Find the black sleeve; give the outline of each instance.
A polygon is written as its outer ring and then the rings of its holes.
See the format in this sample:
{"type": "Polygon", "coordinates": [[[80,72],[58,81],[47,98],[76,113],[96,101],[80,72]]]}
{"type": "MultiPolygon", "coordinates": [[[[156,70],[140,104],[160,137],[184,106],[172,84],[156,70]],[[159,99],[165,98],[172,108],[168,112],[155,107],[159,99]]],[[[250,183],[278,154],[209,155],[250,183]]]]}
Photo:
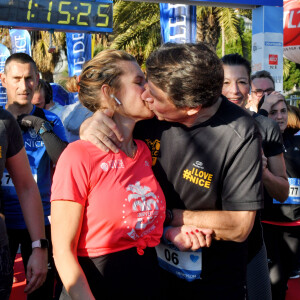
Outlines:
{"type": "Polygon", "coordinates": [[[19,126],[17,122],[13,116],[7,111],[2,112],[1,110],[1,114],[5,115],[5,117],[1,118],[6,126],[8,139],[9,139],[8,143],[8,147],[6,155],[7,158],[11,157],[17,154],[24,146],[24,144],[22,134],[19,126]]]}
{"type": "Polygon", "coordinates": [[[268,117],[268,112],[267,111],[263,109],[259,109],[258,112],[258,114],[262,115],[266,117],[268,117]]]}
{"type": "Polygon", "coordinates": [[[45,145],[46,149],[47,152],[51,160],[54,164],[56,164],[59,158],[59,157],[65,148],[67,147],[68,143],[62,140],[52,131],[46,131],[40,135],[45,145]]]}
{"type": "Polygon", "coordinates": [[[264,147],[264,153],[266,157],[270,157],[278,155],[284,152],[283,147],[283,141],[281,132],[278,123],[268,118],[266,141],[263,143],[264,147]]]}

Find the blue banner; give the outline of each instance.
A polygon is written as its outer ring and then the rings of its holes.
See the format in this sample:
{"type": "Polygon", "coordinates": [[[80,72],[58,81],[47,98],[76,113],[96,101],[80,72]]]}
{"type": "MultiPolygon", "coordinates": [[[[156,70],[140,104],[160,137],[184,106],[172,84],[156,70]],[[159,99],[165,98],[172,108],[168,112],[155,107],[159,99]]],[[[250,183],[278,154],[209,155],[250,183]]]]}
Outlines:
{"type": "Polygon", "coordinates": [[[31,39],[28,31],[27,30],[15,29],[10,29],[9,32],[11,40],[12,48],[12,54],[15,53],[25,53],[31,56],[31,39]]]}
{"type": "MultiPolygon", "coordinates": [[[[2,73],[4,72],[4,68],[6,59],[10,56],[10,52],[7,47],[2,44],[0,44],[0,73],[2,73]]],[[[0,106],[4,107],[7,101],[6,89],[2,86],[1,79],[0,82],[0,106]]]]}
{"type": "MultiPolygon", "coordinates": [[[[237,7],[239,7],[238,5],[240,4],[245,5],[249,5],[268,6],[283,6],[283,0],[224,0],[220,1],[210,1],[209,2],[212,2],[211,6],[215,6],[213,4],[214,2],[219,4],[222,3],[223,3],[225,8],[226,4],[226,3],[231,4],[237,4],[236,8],[237,7]]],[[[201,5],[201,2],[205,2],[207,3],[209,1],[204,0],[190,0],[188,1],[194,2],[198,2],[197,5],[201,5]]]]}
{"type": "MultiPolygon", "coordinates": [[[[80,75],[82,68],[83,64],[87,61],[91,59],[91,34],[79,33],[70,33],[66,33],[67,50],[68,68],[69,76],[71,77],[75,75],[80,75]]],[[[70,103],[74,103],[79,99],[77,93],[70,93],[70,103]]]]}
{"type": "Polygon", "coordinates": [[[161,33],[164,43],[168,42],[181,43],[194,43],[196,40],[196,6],[185,5],[181,4],[160,3],[160,15],[161,33]]]}

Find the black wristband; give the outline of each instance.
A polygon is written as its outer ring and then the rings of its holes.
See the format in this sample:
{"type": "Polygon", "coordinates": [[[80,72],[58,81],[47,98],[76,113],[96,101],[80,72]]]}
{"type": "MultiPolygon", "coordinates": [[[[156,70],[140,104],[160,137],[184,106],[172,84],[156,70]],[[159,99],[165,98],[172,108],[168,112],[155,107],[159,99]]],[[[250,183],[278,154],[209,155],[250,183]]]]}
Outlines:
{"type": "Polygon", "coordinates": [[[172,210],[168,209],[166,209],[166,217],[164,222],[164,226],[166,226],[170,225],[173,220],[173,214],[172,210]]]}

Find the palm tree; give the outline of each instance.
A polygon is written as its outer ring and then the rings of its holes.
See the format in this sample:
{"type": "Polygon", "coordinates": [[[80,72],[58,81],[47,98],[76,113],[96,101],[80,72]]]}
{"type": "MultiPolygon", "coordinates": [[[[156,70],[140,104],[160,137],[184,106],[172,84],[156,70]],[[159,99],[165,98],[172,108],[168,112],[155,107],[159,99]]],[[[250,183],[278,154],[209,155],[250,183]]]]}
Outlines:
{"type": "Polygon", "coordinates": [[[43,79],[49,82],[53,82],[53,75],[54,69],[60,58],[60,51],[65,48],[66,42],[65,33],[61,32],[55,32],[52,37],[53,45],[55,46],[55,50],[50,53],[48,51],[50,43],[50,33],[46,31],[41,31],[39,32],[35,32],[33,35],[34,38],[32,39],[33,47],[32,56],[37,65],[38,69],[41,73],[43,79]]]}
{"type": "Polygon", "coordinates": [[[138,62],[142,64],[153,50],[157,48],[161,44],[160,25],[160,12],[158,3],[136,2],[132,2],[117,0],[114,3],[114,38],[111,47],[117,49],[122,49],[134,55],[138,62]]]}
{"type": "Polygon", "coordinates": [[[225,43],[229,41],[236,41],[240,37],[239,28],[239,19],[236,13],[232,8],[213,7],[207,7],[197,6],[197,41],[207,42],[211,47],[215,50],[217,46],[220,34],[222,35],[222,55],[226,54],[225,53],[225,43]]]}
{"type": "MultiPolygon", "coordinates": [[[[133,2],[118,0],[114,0],[114,29],[113,40],[111,46],[113,48],[126,50],[134,55],[140,63],[143,63],[152,51],[159,47],[161,43],[160,22],[160,14],[159,5],[155,3],[139,2],[133,2]]],[[[229,41],[234,41],[238,40],[240,36],[239,27],[239,18],[233,9],[229,8],[213,7],[207,7],[197,6],[197,41],[202,41],[212,46],[215,51],[221,32],[223,32],[223,37],[224,45],[229,41]]]]}

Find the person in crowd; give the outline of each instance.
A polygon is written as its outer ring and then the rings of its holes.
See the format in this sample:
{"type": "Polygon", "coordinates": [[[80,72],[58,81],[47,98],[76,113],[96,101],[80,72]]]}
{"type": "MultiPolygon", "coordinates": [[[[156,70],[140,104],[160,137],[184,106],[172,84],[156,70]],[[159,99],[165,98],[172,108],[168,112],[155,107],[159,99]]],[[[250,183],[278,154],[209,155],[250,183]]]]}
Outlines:
{"type": "Polygon", "coordinates": [[[79,139],[79,130],[80,126],[84,120],[85,120],[93,114],[89,109],[82,105],[83,104],[80,101],[67,105],[64,107],[64,111],[62,112],[61,119],[64,125],[67,138],[70,143],[79,139]]]}
{"type": "Polygon", "coordinates": [[[296,135],[299,135],[300,133],[300,110],[297,106],[289,105],[287,106],[288,112],[288,117],[287,126],[286,130],[287,130],[296,135]]]}
{"type": "Polygon", "coordinates": [[[62,114],[65,107],[61,105],[53,100],[53,93],[51,85],[47,81],[40,79],[34,93],[31,103],[42,109],[45,109],[55,114],[61,119],[62,114]]]}
{"type": "MultiPolygon", "coordinates": [[[[263,219],[263,224],[264,236],[268,254],[270,274],[272,289],[273,300],[284,300],[286,296],[287,283],[293,271],[300,261],[300,199],[299,195],[300,175],[300,137],[295,135],[287,129],[288,117],[288,106],[282,95],[281,100],[273,99],[268,99],[268,104],[264,106],[268,108],[272,100],[274,103],[268,112],[269,118],[277,122],[283,135],[284,151],[284,156],[290,187],[289,195],[284,203],[277,201],[275,197],[268,206],[268,210],[264,210],[263,219]]],[[[263,105],[263,103],[268,97],[262,98],[258,106],[259,110],[263,105]]]]}
{"type": "Polygon", "coordinates": [[[246,106],[246,108],[250,110],[251,111],[258,112],[258,104],[260,100],[264,95],[268,95],[275,91],[275,83],[273,78],[269,72],[265,70],[261,70],[251,75],[250,80],[251,78],[251,91],[249,99],[248,97],[248,102],[246,106]]]}
{"type": "MultiPolygon", "coordinates": [[[[259,129],[262,136],[262,145],[264,165],[263,173],[263,177],[265,200],[271,199],[271,195],[280,201],[284,201],[288,194],[288,184],[283,156],[282,140],[279,127],[276,123],[259,114],[251,112],[252,117],[256,120],[259,129]],[[274,185],[279,188],[274,189],[274,185]]],[[[247,272],[247,291],[248,299],[256,300],[260,299],[264,300],[271,299],[271,290],[267,260],[266,248],[263,240],[260,213],[257,213],[254,227],[249,237],[249,250],[247,272]]],[[[222,59],[224,71],[224,81],[222,93],[225,96],[232,102],[244,109],[250,88],[250,79],[251,67],[249,62],[238,53],[225,55],[222,59]]]]}
{"type": "MultiPolygon", "coordinates": [[[[35,244],[39,241],[45,239],[43,214],[41,201],[37,186],[32,176],[27,156],[25,151],[22,137],[20,129],[16,121],[11,114],[0,107],[0,171],[1,185],[4,186],[13,182],[17,191],[25,220],[30,234],[31,240],[35,244]],[[5,167],[8,171],[4,177],[3,175],[5,167]]],[[[10,256],[7,233],[3,214],[0,213],[0,299],[4,300],[8,300],[10,295],[13,279],[13,261],[10,256]]],[[[35,246],[28,260],[26,276],[27,280],[27,284],[24,291],[29,294],[42,285],[46,279],[47,269],[47,250],[35,246]]],[[[2,210],[0,201],[0,211],[2,210]]]]}
{"type": "MultiPolygon", "coordinates": [[[[257,209],[263,208],[263,200],[261,180],[261,138],[253,119],[247,112],[230,102],[221,95],[224,77],[224,73],[220,59],[205,43],[191,44],[177,44],[167,43],[149,56],[146,63],[146,69],[148,80],[142,98],[157,117],[139,122],[133,135],[146,141],[152,153],[152,161],[154,173],[160,184],[166,197],[168,211],[165,224],[165,235],[157,249],[161,270],[162,290],[161,294],[163,299],[175,299],[200,297],[204,299],[245,299],[245,285],[247,254],[247,238],[252,229],[257,209]],[[168,237],[169,228],[176,228],[183,225],[190,225],[213,230],[213,240],[210,247],[201,248],[199,252],[180,251],[173,246],[168,237]]],[[[111,118],[112,111],[95,112],[92,118],[86,120],[81,127],[81,138],[90,140],[103,150],[118,152],[118,146],[124,137],[111,118]]]]}
{"type": "MultiPolygon", "coordinates": [[[[8,57],[5,63],[4,72],[1,76],[2,85],[6,88],[8,98],[6,108],[18,121],[21,126],[25,148],[29,161],[32,174],[37,183],[43,205],[45,229],[47,240],[42,240],[42,242],[33,244],[27,229],[19,203],[19,196],[12,180],[2,187],[2,196],[10,249],[12,259],[14,259],[20,244],[22,257],[26,271],[27,263],[34,247],[48,248],[48,274],[45,283],[38,289],[29,295],[27,299],[52,299],[55,273],[50,240],[51,236],[50,229],[50,197],[53,166],[57,161],[59,156],[67,145],[63,125],[59,119],[55,114],[39,108],[32,104],[31,101],[39,78],[35,62],[30,56],[24,53],[16,53],[8,57]]],[[[4,171],[4,176],[7,176],[7,171],[4,171]]]]}
{"type": "MultiPolygon", "coordinates": [[[[71,92],[78,91],[80,100],[86,108],[94,112],[100,109],[108,108],[114,111],[113,119],[124,135],[121,151],[117,154],[100,151],[94,144],[86,141],[76,141],[70,144],[59,159],[54,176],[51,199],[53,252],[56,265],[64,286],[60,299],[116,299],[128,296],[135,299],[158,299],[160,287],[157,258],[154,246],[158,245],[162,235],[165,216],[165,200],[162,190],[155,178],[151,166],[151,154],[145,143],[132,137],[133,128],[138,121],[153,117],[153,113],[141,99],[141,95],[144,91],[145,77],[133,56],[118,50],[104,50],[84,65],[79,82],[73,77],[69,79],[68,88],[71,92]],[[134,284],[134,294],[131,292],[134,284]],[[150,288],[146,289],[145,282],[150,288]]],[[[185,234],[175,233],[176,237],[196,243],[195,238],[204,239],[199,229],[192,231],[191,227],[183,227],[192,238],[185,234]]]]}

